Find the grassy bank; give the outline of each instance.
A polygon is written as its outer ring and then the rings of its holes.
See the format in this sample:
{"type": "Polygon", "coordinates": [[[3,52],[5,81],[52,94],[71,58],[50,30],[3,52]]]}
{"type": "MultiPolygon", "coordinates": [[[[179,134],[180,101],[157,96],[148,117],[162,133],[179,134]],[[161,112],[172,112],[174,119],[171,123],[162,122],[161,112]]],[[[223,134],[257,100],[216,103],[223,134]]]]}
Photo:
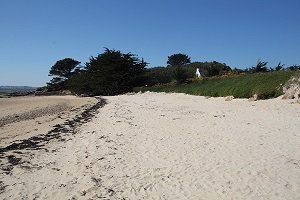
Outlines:
{"type": "Polygon", "coordinates": [[[295,72],[291,71],[276,71],[276,72],[249,74],[227,77],[226,76],[220,77],[208,78],[193,82],[188,84],[174,85],[165,85],[149,87],[143,87],[135,88],[135,92],[141,91],[166,92],[173,92],[190,94],[194,95],[209,96],[215,97],[224,96],[229,96],[231,95],[237,98],[248,98],[256,94],[258,95],[260,99],[264,99],[277,97],[283,94],[282,91],[282,84],[283,86],[295,72]]]}

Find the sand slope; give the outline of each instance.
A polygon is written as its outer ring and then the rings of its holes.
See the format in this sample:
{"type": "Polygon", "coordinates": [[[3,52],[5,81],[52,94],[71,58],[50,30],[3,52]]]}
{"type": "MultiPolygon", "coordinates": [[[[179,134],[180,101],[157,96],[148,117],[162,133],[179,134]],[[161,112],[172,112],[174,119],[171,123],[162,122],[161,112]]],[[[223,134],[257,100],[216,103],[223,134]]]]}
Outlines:
{"type": "Polygon", "coordinates": [[[165,94],[145,93],[138,95],[125,95],[113,97],[106,97],[108,104],[102,108],[92,121],[82,125],[77,133],[66,137],[64,142],[54,141],[46,145],[48,151],[42,150],[28,151],[28,156],[22,157],[22,162],[14,167],[10,174],[1,173],[2,187],[1,199],[135,199],[275,199],[300,200],[300,106],[289,101],[285,101],[278,99],[254,102],[243,100],[224,101],[224,98],[208,98],[179,94],[165,94]]]}

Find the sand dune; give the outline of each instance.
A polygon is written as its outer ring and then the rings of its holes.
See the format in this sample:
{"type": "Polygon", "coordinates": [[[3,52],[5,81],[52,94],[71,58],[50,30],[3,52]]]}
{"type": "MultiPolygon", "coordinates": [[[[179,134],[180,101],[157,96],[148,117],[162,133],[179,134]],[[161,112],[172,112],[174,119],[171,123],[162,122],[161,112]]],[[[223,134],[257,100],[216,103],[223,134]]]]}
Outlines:
{"type": "Polygon", "coordinates": [[[300,199],[300,105],[294,103],[291,99],[286,101],[279,99],[252,102],[242,99],[236,99],[232,101],[224,101],[224,98],[208,98],[180,94],[146,93],[142,94],[105,97],[107,104],[97,112],[93,111],[94,118],[76,128],[76,132],[66,133],[58,140],[50,140],[40,149],[35,150],[7,151],[1,157],[0,194],[0,199],[206,199],[268,199],[289,200],[300,199]],[[6,170],[7,164],[13,165],[10,171],[6,170]]]}

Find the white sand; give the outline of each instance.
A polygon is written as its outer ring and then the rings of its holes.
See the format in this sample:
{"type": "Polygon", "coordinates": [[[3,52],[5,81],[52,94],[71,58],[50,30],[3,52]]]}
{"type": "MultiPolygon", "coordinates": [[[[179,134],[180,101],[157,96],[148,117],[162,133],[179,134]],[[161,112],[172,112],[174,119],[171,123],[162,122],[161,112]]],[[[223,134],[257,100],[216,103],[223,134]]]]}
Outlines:
{"type": "Polygon", "coordinates": [[[291,200],[300,199],[300,105],[290,100],[284,100],[276,99],[264,101],[251,102],[241,99],[237,99],[228,102],[221,98],[208,98],[178,94],[164,94],[146,93],[138,95],[125,95],[113,97],[105,97],[109,103],[102,108],[93,120],[81,126],[78,133],[69,137],[65,142],[52,141],[47,146],[48,152],[43,150],[37,151],[28,151],[28,156],[22,157],[22,164],[15,166],[9,175],[1,174],[0,179],[5,187],[0,195],[0,199],[173,199],[223,199],[254,199],[291,200]]]}
{"type": "Polygon", "coordinates": [[[0,146],[4,146],[16,140],[22,140],[38,134],[45,133],[52,129],[52,125],[63,123],[65,120],[73,117],[84,110],[85,108],[95,104],[98,101],[94,98],[83,98],[72,96],[23,96],[25,97],[0,98],[0,146]]]}

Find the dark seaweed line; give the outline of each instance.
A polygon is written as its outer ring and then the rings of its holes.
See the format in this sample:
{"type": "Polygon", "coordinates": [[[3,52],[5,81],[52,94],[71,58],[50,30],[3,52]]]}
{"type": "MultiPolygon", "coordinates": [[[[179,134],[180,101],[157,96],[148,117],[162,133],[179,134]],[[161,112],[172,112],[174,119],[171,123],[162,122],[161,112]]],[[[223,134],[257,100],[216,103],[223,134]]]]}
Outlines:
{"type": "Polygon", "coordinates": [[[62,124],[56,124],[53,129],[46,134],[42,134],[28,138],[29,139],[21,140],[19,143],[15,142],[5,147],[0,148],[0,156],[7,152],[15,150],[32,149],[36,150],[40,149],[49,141],[53,139],[59,139],[62,132],[63,133],[73,134],[77,133],[75,131],[76,127],[87,122],[91,120],[94,115],[95,115],[97,110],[102,107],[106,104],[106,100],[101,98],[97,98],[98,102],[93,106],[89,108],[88,108],[80,114],[75,116],[73,119],[69,120],[62,124]]]}
{"type": "Polygon", "coordinates": [[[35,119],[35,118],[44,116],[47,112],[47,116],[49,114],[54,114],[62,111],[66,109],[68,107],[61,105],[57,105],[55,106],[50,106],[27,112],[16,115],[10,115],[1,119],[0,120],[0,127],[4,126],[4,125],[21,121],[26,120],[35,119]]]}

